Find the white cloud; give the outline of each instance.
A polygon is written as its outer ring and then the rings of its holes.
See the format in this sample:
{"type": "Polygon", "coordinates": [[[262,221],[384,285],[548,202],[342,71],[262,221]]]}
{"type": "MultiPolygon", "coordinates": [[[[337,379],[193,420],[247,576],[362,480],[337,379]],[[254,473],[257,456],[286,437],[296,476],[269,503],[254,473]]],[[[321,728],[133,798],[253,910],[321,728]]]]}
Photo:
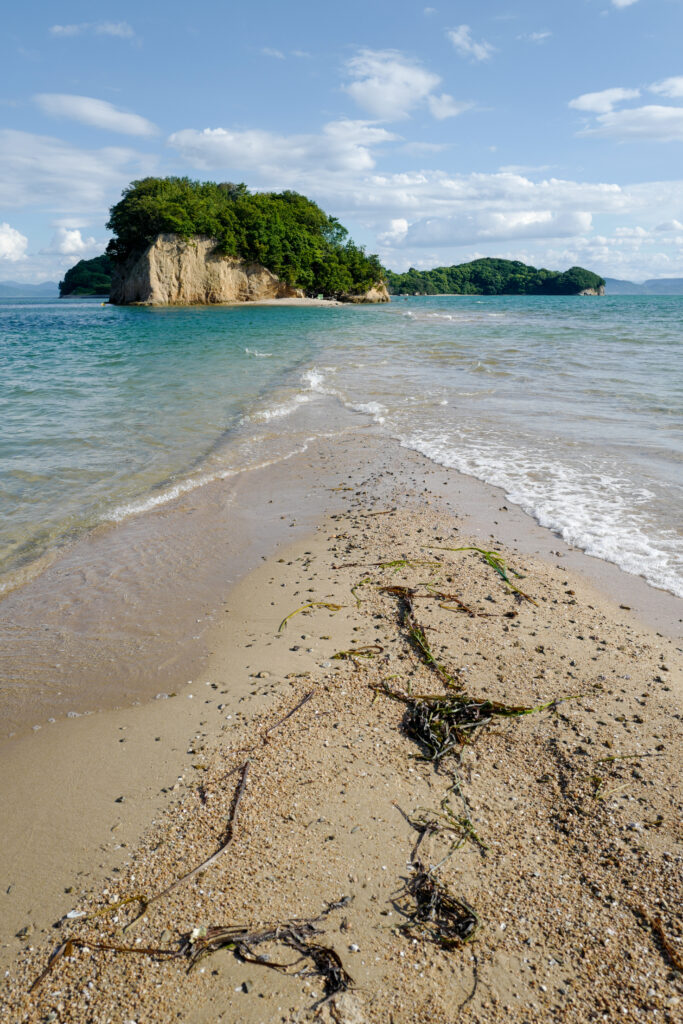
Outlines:
{"type": "Polygon", "coordinates": [[[282,51],[268,47],[263,47],[260,51],[263,55],[282,60],[286,59],[284,54],[282,51]]]}
{"type": "Polygon", "coordinates": [[[483,211],[463,212],[455,216],[421,220],[411,225],[401,240],[404,246],[430,246],[434,245],[459,246],[468,244],[515,239],[572,237],[590,231],[592,219],[590,213],[583,211],[555,212],[549,209],[497,211],[483,211]]]}
{"type": "Polygon", "coordinates": [[[579,134],[614,138],[620,141],[645,141],[660,142],[683,141],[683,107],[648,105],[641,107],[608,112],[597,117],[595,127],[586,129],[579,134]]]}
{"type": "Polygon", "coordinates": [[[493,46],[485,41],[476,42],[472,37],[470,26],[462,24],[456,29],[447,30],[447,36],[450,40],[458,53],[462,56],[470,57],[478,61],[483,61],[489,59],[495,50],[493,46]]]}
{"type": "Polygon", "coordinates": [[[172,133],[167,143],[197,167],[237,171],[239,176],[249,172],[261,178],[274,178],[281,183],[280,187],[306,177],[308,173],[358,173],[371,170],[376,163],[369,147],[395,140],[396,136],[372,122],[344,120],[330,122],[324,126],[321,134],[280,135],[260,130],[229,131],[221,128],[200,130],[187,129],[172,133]]]}
{"type": "Polygon", "coordinates": [[[346,67],[352,81],[343,87],[359,106],[378,119],[393,121],[407,118],[413,110],[424,102],[441,81],[439,76],[429,71],[416,62],[394,50],[377,51],[364,49],[348,61],[346,67]]]}
{"type": "Polygon", "coordinates": [[[139,136],[147,136],[157,133],[157,127],[142,116],[120,110],[107,101],[85,96],[49,93],[36,95],[33,100],[48,116],[68,118],[92,126],[114,132],[139,136]]]}
{"type": "Polygon", "coordinates": [[[42,251],[47,253],[74,256],[82,256],[86,253],[103,248],[102,244],[92,237],[84,239],[79,229],[60,226],[55,232],[48,248],[42,251]]]}
{"type": "Polygon", "coordinates": [[[676,232],[683,232],[683,223],[675,218],[661,223],[656,226],[654,230],[657,232],[665,233],[676,232]]]}
{"type": "Polygon", "coordinates": [[[612,4],[617,8],[625,8],[632,5],[638,1],[636,0],[612,0],[612,4]]]}
{"type": "Polygon", "coordinates": [[[23,206],[40,207],[65,212],[93,210],[103,213],[117,196],[120,190],[133,178],[152,173],[156,166],[156,158],[122,147],[106,147],[94,150],[81,149],[56,138],[12,130],[0,130],[0,206],[23,206]]]}
{"type": "Polygon", "coordinates": [[[649,87],[650,91],[669,98],[683,98],[683,76],[674,76],[666,79],[660,82],[654,83],[649,87]]]}
{"type": "Polygon", "coordinates": [[[6,260],[10,262],[17,262],[25,259],[28,245],[28,238],[12,227],[8,223],[4,222],[0,224],[0,260],[6,260]]]}
{"type": "Polygon", "coordinates": [[[451,96],[444,93],[439,96],[435,95],[428,95],[427,100],[430,112],[434,118],[441,120],[456,116],[472,108],[473,104],[465,102],[458,102],[451,96]]]}
{"type": "Polygon", "coordinates": [[[630,99],[639,98],[640,90],[615,87],[597,92],[584,94],[570,101],[568,105],[573,109],[600,114],[610,112],[616,104],[630,99]]]}
{"type": "Polygon", "coordinates": [[[544,42],[554,34],[550,31],[538,31],[531,33],[523,34],[516,37],[520,40],[528,41],[539,44],[544,42]]]}
{"type": "Polygon", "coordinates": [[[58,24],[51,26],[49,30],[51,34],[57,37],[71,37],[87,33],[110,36],[125,39],[133,38],[135,33],[132,27],[126,22],[82,22],[82,23],[63,25],[58,24]]]}

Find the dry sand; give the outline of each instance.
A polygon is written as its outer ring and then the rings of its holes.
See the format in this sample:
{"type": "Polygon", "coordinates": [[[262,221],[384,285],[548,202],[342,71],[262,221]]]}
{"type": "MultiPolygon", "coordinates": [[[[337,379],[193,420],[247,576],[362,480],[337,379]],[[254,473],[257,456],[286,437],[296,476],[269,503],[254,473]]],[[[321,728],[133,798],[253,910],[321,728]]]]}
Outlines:
{"type": "MultiPolygon", "coordinates": [[[[63,724],[64,736],[41,740],[44,774],[52,741],[55,770],[45,781],[51,827],[64,814],[64,834],[46,834],[39,820],[18,831],[29,790],[19,791],[4,826],[14,858],[3,855],[3,882],[12,863],[3,939],[7,967],[0,1019],[15,1022],[257,1022],[319,1020],[354,1022],[495,1022],[676,1021],[683,1005],[681,883],[681,656],[677,642],[640,623],[575,570],[486,537],[523,578],[510,577],[535,603],[515,594],[478,552],[442,550],[484,541],[413,478],[377,476],[360,466],[335,497],[349,507],[321,522],[316,533],[266,561],[234,589],[214,637],[212,658],[194,683],[164,702],[63,724]],[[229,948],[216,952],[187,974],[187,958],[95,950],[96,944],[178,951],[189,934],[201,943],[206,928],[314,918],[342,896],[352,900],[320,921],[317,942],[335,949],[354,984],[348,992],[320,1006],[324,985],[305,960],[283,973],[239,959],[229,948]],[[545,710],[514,717],[495,716],[436,766],[405,728],[406,705],[381,690],[403,694],[458,695],[545,710]],[[415,901],[409,892],[418,857],[444,891],[473,908],[479,923],[469,940],[444,948],[433,922],[414,922],[415,901]],[[141,904],[117,902],[139,895],[147,901],[222,848],[234,811],[231,841],[217,861],[158,900],[127,931],[141,904]],[[381,586],[413,587],[415,615],[440,671],[411,639],[404,601],[381,586]],[[36,991],[28,992],[55,949],[69,937],[85,944],[57,960],[36,991]],[[88,771],[97,779],[88,806],[77,805],[78,777],[88,771]],[[64,779],[66,731],[70,727],[71,775],[64,779]],[[279,631],[280,620],[308,602],[325,602],[297,614],[279,631]],[[244,763],[250,763],[239,806],[234,801],[244,763]],[[365,647],[371,655],[334,659],[334,654],[365,647]],[[454,595],[469,608],[434,598],[434,591],[454,595]],[[36,899],[28,915],[26,899],[33,883],[36,899]]],[[[296,953],[278,943],[253,948],[280,964],[294,964],[296,953]]],[[[622,605],[641,584],[621,574],[622,605]]]]}

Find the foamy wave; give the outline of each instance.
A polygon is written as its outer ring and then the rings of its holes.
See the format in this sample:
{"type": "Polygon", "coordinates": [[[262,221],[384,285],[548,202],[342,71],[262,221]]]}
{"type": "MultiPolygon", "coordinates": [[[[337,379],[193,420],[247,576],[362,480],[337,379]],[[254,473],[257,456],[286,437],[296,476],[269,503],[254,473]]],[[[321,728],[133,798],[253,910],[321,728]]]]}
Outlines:
{"type": "Polygon", "coordinates": [[[310,401],[310,397],[306,394],[298,393],[290,400],[278,405],[251,413],[245,419],[251,422],[268,422],[274,419],[282,418],[290,415],[294,412],[302,405],[310,401]]]}
{"type": "Polygon", "coordinates": [[[452,438],[431,436],[418,433],[399,440],[403,446],[419,452],[437,464],[474,476],[504,490],[508,500],[518,505],[545,527],[558,534],[568,544],[583,550],[588,554],[613,563],[629,573],[642,576],[654,586],[683,597],[682,554],[675,541],[662,536],[653,537],[646,509],[655,495],[646,487],[634,488],[632,480],[615,475],[603,466],[578,468],[552,461],[535,452],[522,453],[506,449],[503,444],[476,451],[458,447],[452,438]]]}
{"type": "Polygon", "coordinates": [[[272,353],[265,352],[261,352],[256,349],[252,349],[245,347],[244,351],[246,354],[256,358],[272,358],[272,353]]]}

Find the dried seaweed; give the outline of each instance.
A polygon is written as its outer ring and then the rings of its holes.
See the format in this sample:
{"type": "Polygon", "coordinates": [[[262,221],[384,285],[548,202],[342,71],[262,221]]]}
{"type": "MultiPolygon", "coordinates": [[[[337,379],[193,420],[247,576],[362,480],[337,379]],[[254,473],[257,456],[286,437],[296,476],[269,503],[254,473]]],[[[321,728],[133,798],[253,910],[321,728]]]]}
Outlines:
{"type": "Polygon", "coordinates": [[[322,607],[335,612],[340,610],[345,606],[327,602],[319,602],[310,602],[294,610],[283,619],[278,627],[278,632],[282,632],[290,619],[296,615],[307,610],[318,607],[322,607]]]}
{"type": "Polygon", "coordinates": [[[434,870],[426,868],[420,859],[413,855],[412,863],[413,875],[406,884],[406,892],[414,902],[414,909],[408,915],[410,920],[401,926],[401,930],[410,934],[417,932],[427,937],[443,948],[452,949],[470,941],[474,936],[479,924],[479,918],[473,907],[464,899],[454,896],[437,877],[434,870]]]}
{"type": "Polygon", "coordinates": [[[240,802],[245,788],[251,761],[246,761],[241,769],[241,778],[233,796],[225,836],[222,844],[212,855],[200,864],[173,882],[162,891],[143,903],[140,913],[126,928],[131,928],[146,912],[151,905],[157,902],[179,886],[215,863],[223,854],[232,841],[234,833],[234,826],[240,802]]]}
{"type": "Polygon", "coordinates": [[[366,577],[360,581],[351,588],[351,592],[354,597],[356,601],[357,608],[361,607],[362,602],[357,593],[356,592],[359,588],[372,582],[371,577],[366,577]]]}
{"type": "Polygon", "coordinates": [[[455,675],[451,673],[437,661],[433,654],[426,638],[425,631],[416,618],[412,601],[412,594],[405,588],[400,595],[403,605],[403,624],[407,631],[408,637],[411,643],[426,664],[434,671],[447,688],[458,689],[462,684],[457,677],[458,670],[455,675]]]}
{"type": "Polygon", "coordinates": [[[188,970],[192,970],[200,960],[222,948],[232,949],[242,960],[281,971],[287,972],[303,960],[310,963],[310,971],[301,970],[295,973],[311,973],[324,978],[326,1001],[351,987],[353,980],[344,967],[341,959],[335,950],[312,940],[323,932],[316,926],[333,911],[348,905],[350,897],[344,897],[328,905],[315,919],[295,919],[263,926],[257,929],[234,925],[199,927],[183,935],[176,948],[131,946],[93,941],[89,939],[67,939],[57,948],[48,961],[47,966],[31,986],[30,993],[36,990],[61,959],[72,956],[75,950],[103,951],[126,955],[137,955],[189,960],[188,970]],[[300,957],[292,964],[279,964],[253,950],[263,943],[279,944],[298,953],[300,957]]]}
{"type": "Polygon", "coordinates": [[[678,971],[683,973],[683,958],[680,951],[674,946],[668,937],[664,929],[663,922],[659,916],[651,918],[644,908],[640,906],[636,912],[640,916],[656,935],[662,949],[673,966],[678,971]]]}
{"type": "Polygon", "coordinates": [[[512,591],[531,603],[537,605],[536,600],[523,591],[511,581],[509,574],[512,573],[517,579],[524,579],[523,575],[507,565],[500,553],[475,546],[464,546],[460,547],[438,547],[434,549],[440,550],[457,552],[472,551],[479,553],[501,578],[512,591]]]}
{"type": "Polygon", "coordinates": [[[384,648],[378,644],[371,644],[356,648],[337,652],[331,656],[333,660],[350,660],[355,662],[355,659],[359,657],[372,658],[379,654],[383,653],[384,648]]]}

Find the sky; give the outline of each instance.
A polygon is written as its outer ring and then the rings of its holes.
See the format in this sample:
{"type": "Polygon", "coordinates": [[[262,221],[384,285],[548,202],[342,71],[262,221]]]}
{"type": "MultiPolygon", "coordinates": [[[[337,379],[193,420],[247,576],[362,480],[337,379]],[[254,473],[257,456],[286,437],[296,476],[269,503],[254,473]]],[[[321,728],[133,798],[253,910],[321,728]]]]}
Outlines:
{"type": "Polygon", "coordinates": [[[0,46],[0,279],[33,282],[59,279],[76,260],[100,254],[107,244],[107,212],[131,181],[149,175],[184,175],[205,180],[245,182],[251,189],[294,189],[312,198],[349,228],[352,236],[396,271],[457,263],[493,255],[560,270],[579,264],[604,275],[637,280],[683,274],[683,0],[488,0],[423,3],[377,0],[220,2],[55,3],[29,1],[4,9],[0,46]]]}

